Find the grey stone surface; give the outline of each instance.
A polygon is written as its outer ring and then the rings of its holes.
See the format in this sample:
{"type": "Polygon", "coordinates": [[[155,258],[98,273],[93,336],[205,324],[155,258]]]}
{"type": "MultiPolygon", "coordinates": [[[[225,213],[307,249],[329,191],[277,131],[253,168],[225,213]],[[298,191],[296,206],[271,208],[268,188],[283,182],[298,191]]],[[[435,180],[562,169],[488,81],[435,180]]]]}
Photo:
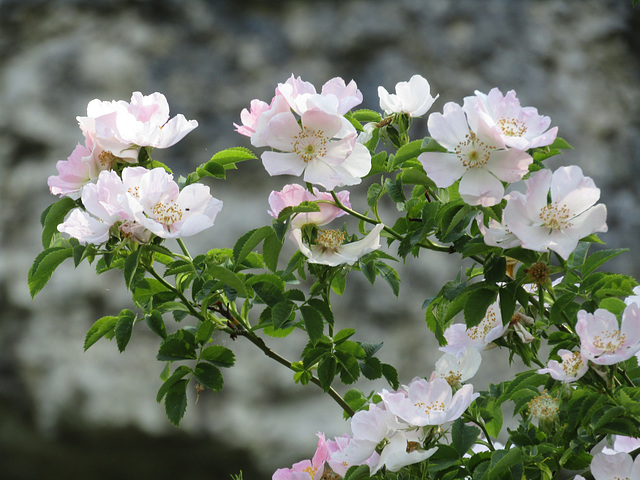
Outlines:
{"type": "MultiPolygon", "coordinates": [[[[364,107],[378,109],[377,85],[390,89],[416,72],[425,75],[440,98],[432,109],[438,112],[446,101],[459,102],[476,89],[486,92],[492,87],[516,90],[521,101],[549,116],[575,150],[549,162],[551,167],[576,163],[595,180],[608,207],[610,233],[602,236],[609,246],[637,248],[640,235],[637,179],[640,174],[640,9],[633,10],[630,1],[462,1],[426,0],[313,2],[297,1],[126,1],[122,0],[0,1],[0,223],[0,402],[4,427],[0,429],[1,444],[29,434],[55,440],[71,425],[85,431],[130,428],[161,438],[177,434],[155,400],[161,366],[154,358],[158,342],[139,325],[126,352],[120,355],[113,343],[101,342],[83,354],[83,337],[94,320],[130,305],[126,292],[118,275],[95,276],[91,267],[63,265],[50,283],[32,302],[26,286],[27,269],[41,248],[38,215],[52,201],[45,180],[55,172],[55,161],[66,158],[81,137],[75,117],[84,113],[89,99],[129,99],[132,91],[165,93],[174,112],[199,120],[200,126],[175,147],[156,155],[180,173],[188,172],[220,149],[235,145],[250,146],[245,138],[233,132],[232,124],[252,98],[270,99],[276,84],[294,73],[319,86],[334,75],[356,80],[365,97],[364,107]]],[[[292,385],[289,372],[269,364],[251,345],[227,341],[238,357],[238,365],[225,374],[226,388],[220,395],[207,394],[190,405],[182,430],[193,436],[222,439],[226,445],[247,448],[267,479],[275,469],[313,454],[317,429],[336,436],[347,429],[339,410],[314,387],[292,385]]],[[[382,282],[371,295],[364,282],[356,282],[348,297],[336,300],[346,326],[357,326],[362,341],[386,340],[380,356],[399,367],[402,381],[431,372],[437,346],[426,328],[420,306],[458,267],[454,258],[425,254],[406,273],[399,302],[382,282]]],[[[229,174],[229,182],[211,182],[213,194],[226,203],[215,227],[188,242],[194,252],[227,245],[244,232],[267,221],[266,196],[291,178],[269,178],[257,161],[229,174]]],[[[635,251],[611,265],[619,272],[639,276],[640,258],[635,251]]],[[[506,358],[495,351],[485,361],[497,382],[506,358]]],[[[269,343],[292,358],[303,345],[269,338],[269,343]]],[[[426,134],[425,120],[414,125],[416,134],[426,134]]],[[[383,387],[363,383],[364,391],[383,387]]],[[[484,388],[487,374],[476,382],[484,388]]],[[[354,189],[353,198],[366,191],[354,189]]]]}

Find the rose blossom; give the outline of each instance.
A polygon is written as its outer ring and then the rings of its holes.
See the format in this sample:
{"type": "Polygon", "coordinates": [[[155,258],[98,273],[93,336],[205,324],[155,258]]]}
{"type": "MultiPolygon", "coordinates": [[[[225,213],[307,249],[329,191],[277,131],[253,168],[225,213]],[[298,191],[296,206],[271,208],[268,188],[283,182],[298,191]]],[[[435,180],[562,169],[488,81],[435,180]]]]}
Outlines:
{"type": "Polygon", "coordinates": [[[577,245],[580,239],[593,233],[607,231],[606,218],[606,207],[602,204],[595,205],[600,195],[600,190],[596,188],[591,178],[584,175],[578,166],[560,167],[553,173],[549,170],[541,170],[531,175],[529,179],[525,180],[526,194],[515,191],[511,193],[503,213],[503,225],[520,239],[523,248],[538,251],[553,250],[566,260],[577,245]],[[546,199],[550,193],[551,203],[546,199]]]}
{"type": "Polygon", "coordinates": [[[403,113],[413,117],[419,117],[425,114],[439,96],[433,97],[430,92],[430,86],[427,80],[420,75],[413,75],[408,82],[398,82],[395,87],[395,94],[391,94],[382,86],[378,86],[378,93],[380,100],[380,107],[386,114],[399,113],[403,113]]]}
{"type": "Polygon", "coordinates": [[[521,150],[551,145],[557,136],[558,127],[549,128],[551,118],[539,115],[537,109],[533,107],[522,107],[513,89],[504,96],[498,88],[493,88],[488,95],[475,90],[475,95],[464,98],[464,109],[468,116],[470,125],[474,129],[480,117],[507,146],[521,150]]]}
{"type": "Polygon", "coordinates": [[[345,238],[344,233],[338,230],[319,230],[317,236],[315,244],[308,246],[303,242],[301,229],[295,227],[291,232],[292,237],[297,244],[298,248],[308,259],[309,263],[314,263],[335,266],[343,264],[347,264],[351,265],[364,255],[380,248],[380,233],[385,226],[382,224],[377,224],[363,239],[350,243],[343,243],[345,238]]]}
{"type": "Polygon", "coordinates": [[[507,148],[504,142],[493,135],[488,125],[480,118],[474,129],[470,127],[462,107],[450,101],[444,107],[443,113],[432,113],[428,119],[428,128],[431,136],[448,151],[444,152],[424,152],[417,157],[428,175],[439,188],[447,188],[459,179],[459,193],[464,201],[473,205],[491,206],[500,203],[505,193],[502,182],[512,183],[522,179],[533,160],[531,156],[520,150],[507,148]]]}
{"type": "Polygon", "coordinates": [[[588,362],[584,355],[580,352],[573,352],[565,349],[561,349],[557,352],[562,361],[550,360],[545,368],[539,369],[537,373],[542,374],[546,373],[550,374],[553,379],[568,383],[575,381],[582,377],[588,371],[588,362]]]}
{"type": "Polygon", "coordinates": [[[580,309],[577,315],[576,331],[581,341],[581,352],[588,360],[600,365],[610,365],[624,361],[628,359],[640,351],[640,309],[637,304],[632,303],[623,310],[620,326],[615,315],[607,310],[600,308],[592,314],[580,309]]]}

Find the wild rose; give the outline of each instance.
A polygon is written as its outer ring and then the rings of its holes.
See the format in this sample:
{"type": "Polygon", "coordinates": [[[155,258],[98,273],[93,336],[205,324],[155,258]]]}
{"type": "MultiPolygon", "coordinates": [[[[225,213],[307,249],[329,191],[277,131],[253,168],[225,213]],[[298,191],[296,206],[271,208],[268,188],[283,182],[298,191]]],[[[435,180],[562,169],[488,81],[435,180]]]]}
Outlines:
{"type": "Polygon", "coordinates": [[[590,361],[599,365],[612,365],[627,360],[640,351],[640,309],[637,304],[632,303],[623,310],[620,326],[615,315],[607,310],[600,308],[592,314],[580,309],[577,315],[576,333],[580,336],[582,354],[590,361]]]}
{"type": "Polygon", "coordinates": [[[421,447],[424,442],[424,436],[420,430],[398,430],[391,436],[381,452],[378,463],[370,468],[370,473],[373,475],[382,468],[385,467],[387,471],[396,472],[406,466],[422,462],[432,456],[439,449],[436,447],[425,450],[421,447]]]}
{"type": "Polygon", "coordinates": [[[181,113],[169,119],[169,108],[168,103],[164,95],[157,92],[147,96],[139,92],[133,92],[130,103],[123,101],[102,101],[95,99],[90,102],[87,107],[87,116],[77,118],[85,137],[90,138],[95,148],[101,149],[105,154],[131,162],[136,162],[139,147],[167,148],[178,142],[198,125],[196,120],[187,120],[181,113]]]}
{"type": "Polygon", "coordinates": [[[462,107],[450,101],[444,107],[443,113],[432,113],[428,119],[428,128],[431,136],[448,151],[444,152],[424,152],[417,157],[428,175],[439,188],[447,188],[459,179],[459,193],[464,201],[473,205],[491,206],[500,203],[505,193],[502,182],[512,183],[522,179],[533,160],[531,156],[520,150],[507,148],[504,142],[492,135],[490,128],[480,118],[473,130],[470,126],[462,107]]]}
{"type": "MultiPolygon", "coordinates": [[[[318,201],[319,212],[312,212],[298,213],[293,216],[290,223],[293,228],[300,228],[306,224],[313,224],[318,226],[322,226],[347,213],[331,203],[325,203],[335,201],[329,192],[320,192],[315,186],[312,192],[298,184],[288,184],[280,191],[272,191],[268,199],[269,204],[271,208],[269,214],[276,218],[284,208],[297,206],[304,201],[318,201]]],[[[336,194],[341,203],[350,209],[349,195],[349,191],[341,191],[336,194]]]]}
{"type": "Polygon", "coordinates": [[[416,426],[441,425],[459,418],[479,394],[473,392],[473,386],[469,384],[463,386],[453,394],[452,388],[444,378],[436,378],[429,382],[423,379],[413,381],[408,387],[406,394],[401,392],[394,393],[382,391],[381,396],[385,406],[388,410],[410,425],[416,426]]]}
{"type": "Polygon", "coordinates": [[[433,97],[430,92],[430,86],[427,80],[420,75],[413,75],[408,82],[398,82],[395,87],[395,94],[391,94],[382,86],[378,86],[378,93],[380,101],[380,107],[387,115],[397,113],[407,114],[411,117],[419,117],[425,114],[433,104],[439,95],[433,97]]]}
{"type": "Polygon", "coordinates": [[[584,175],[578,166],[560,167],[553,173],[549,170],[541,170],[533,174],[525,181],[526,193],[512,192],[503,213],[503,225],[520,239],[523,248],[539,251],[552,250],[566,260],[577,246],[580,239],[593,233],[607,231],[606,218],[606,207],[602,204],[595,205],[600,195],[600,190],[596,188],[591,178],[584,175]],[[546,201],[550,193],[551,202],[546,201]]]}
{"type": "MultiPolygon", "coordinates": [[[[55,195],[66,196],[75,199],[79,198],[82,187],[89,182],[97,178],[101,171],[103,171],[111,167],[111,162],[101,162],[99,156],[96,157],[90,148],[85,145],[78,144],[67,160],[59,161],[55,164],[59,175],[53,175],[48,178],[48,183],[51,193],[55,195]]],[[[86,141],[91,145],[91,140],[86,141]]]]}
{"type": "Polygon", "coordinates": [[[549,373],[553,379],[567,383],[574,382],[583,376],[588,371],[588,362],[585,356],[579,351],[572,352],[565,349],[561,349],[557,352],[561,359],[559,363],[557,360],[550,360],[545,368],[539,369],[538,372],[540,374],[549,373]]]}
{"type": "Polygon", "coordinates": [[[354,127],[343,123],[344,117],[326,112],[320,109],[313,109],[302,113],[300,125],[291,112],[280,113],[274,116],[269,122],[262,133],[267,145],[279,151],[267,151],[262,154],[263,165],[271,176],[285,174],[297,176],[303,175],[304,181],[323,186],[326,190],[332,190],[336,187],[359,184],[362,177],[368,173],[371,167],[371,158],[369,150],[361,144],[356,142],[357,133],[354,127]]]}
{"type": "Polygon", "coordinates": [[[280,83],[276,89],[276,95],[282,95],[286,100],[293,111],[300,115],[315,107],[318,101],[322,101],[326,105],[333,105],[328,112],[344,115],[352,108],[362,103],[363,98],[362,94],[353,80],[347,85],[343,79],[339,77],[332,78],[324,84],[319,95],[312,84],[303,80],[299,77],[295,78],[293,74],[285,83],[280,83]]]}
{"type": "Polygon", "coordinates": [[[514,90],[509,91],[505,96],[498,88],[494,88],[487,94],[475,90],[475,95],[464,98],[464,109],[468,116],[470,124],[473,130],[480,117],[507,146],[521,150],[525,150],[550,145],[556,139],[558,127],[549,128],[551,121],[549,117],[539,115],[537,109],[533,107],[521,107],[520,103],[514,90]]]}
{"type": "Polygon", "coordinates": [[[199,183],[188,185],[181,190],[173,180],[173,176],[160,167],[150,170],[141,167],[131,167],[124,169],[122,175],[122,181],[129,194],[137,201],[141,208],[135,218],[136,222],[142,225],[156,235],[163,238],[174,238],[192,236],[212,226],[217,215],[221,210],[223,205],[221,201],[211,196],[209,187],[199,183]]]}
{"type": "Polygon", "coordinates": [[[594,455],[590,467],[591,473],[594,479],[597,480],[640,479],[640,456],[637,456],[635,460],[628,453],[622,452],[611,454],[607,454],[602,452],[594,455]]]}
{"type": "Polygon", "coordinates": [[[319,230],[317,236],[315,243],[309,246],[305,245],[302,236],[302,231],[298,228],[294,228],[291,232],[292,237],[301,252],[307,257],[309,262],[333,266],[344,264],[352,265],[361,257],[367,253],[371,252],[380,248],[380,233],[385,226],[382,224],[377,224],[365,237],[360,240],[350,243],[343,243],[345,239],[345,235],[342,231],[336,230],[319,230]]]}
{"type": "Polygon", "coordinates": [[[450,353],[446,353],[439,358],[435,365],[435,371],[432,373],[431,380],[438,378],[443,378],[452,386],[456,386],[472,378],[477,372],[482,361],[482,357],[478,349],[473,347],[463,347],[462,355],[458,356],[450,353]]]}
{"type": "Polygon", "coordinates": [[[328,457],[328,450],[326,444],[325,439],[323,434],[318,434],[319,439],[317,448],[312,460],[305,460],[296,463],[290,468],[282,468],[275,471],[271,480],[319,480],[323,477],[325,462],[328,457]]]}

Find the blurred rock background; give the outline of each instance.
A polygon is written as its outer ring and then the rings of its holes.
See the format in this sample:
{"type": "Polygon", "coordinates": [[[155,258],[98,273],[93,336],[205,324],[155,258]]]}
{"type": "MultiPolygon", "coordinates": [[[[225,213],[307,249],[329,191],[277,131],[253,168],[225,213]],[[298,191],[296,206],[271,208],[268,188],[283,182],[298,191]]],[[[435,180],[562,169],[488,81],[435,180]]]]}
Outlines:
{"type": "MultiPolygon", "coordinates": [[[[93,98],[129,100],[132,91],[165,93],[173,112],[198,120],[200,126],[175,147],[155,154],[178,173],[186,173],[223,147],[251,145],[231,125],[254,97],[269,101],[276,85],[294,73],[319,87],[334,75],[356,80],[365,97],[363,107],[378,109],[377,85],[393,90],[395,83],[420,72],[441,96],[432,109],[439,112],[446,101],[459,102],[475,90],[515,89],[521,102],[549,116],[576,150],[550,160],[549,167],[577,164],[597,182],[609,211],[609,233],[601,236],[611,248],[640,246],[637,179],[640,175],[640,11],[631,7],[631,0],[566,1],[504,0],[289,1],[157,0],[0,0],[0,306],[0,468],[5,479],[58,478],[154,478],[227,479],[242,468],[245,479],[269,478],[275,469],[313,455],[318,429],[333,437],[347,431],[339,409],[314,386],[292,385],[291,375],[239,340],[225,342],[238,356],[237,366],[225,373],[226,388],[221,394],[205,393],[196,405],[193,397],[180,430],[170,425],[155,399],[162,365],[154,359],[158,341],[139,324],[125,353],[119,354],[115,345],[104,340],[83,353],[84,334],[95,320],[131,305],[118,274],[95,275],[91,266],[62,265],[49,284],[32,302],[26,284],[27,269],[41,249],[39,213],[54,200],[45,184],[57,161],[66,158],[82,138],[75,119],[93,98]]],[[[381,281],[372,292],[354,275],[350,294],[336,302],[344,326],[358,326],[361,341],[386,341],[379,357],[399,368],[402,381],[429,374],[438,353],[419,307],[459,268],[455,258],[424,255],[407,271],[398,301],[381,281]]],[[[226,203],[215,227],[187,243],[194,252],[229,245],[243,233],[270,220],[266,214],[267,193],[294,179],[268,177],[259,162],[243,164],[228,175],[229,182],[210,182],[214,195],[226,203]]],[[[495,350],[483,360],[485,373],[476,382],[478,389],[503,378],[508,368],[504,353],[495,350]]],[[[640,277],[640,258],[635,250],[610,265],[615,271],[640,277]]],[[[268,343],[292,358],[303,345],[267,338],[268,343]]],[[[425,120],[415,122],[414,135],[426,135],[425,120]]],[[[360,383],[366,393],[385,384],[360,383]]],[[[367,190],[353,188],[353,200],[367,190]]]]}

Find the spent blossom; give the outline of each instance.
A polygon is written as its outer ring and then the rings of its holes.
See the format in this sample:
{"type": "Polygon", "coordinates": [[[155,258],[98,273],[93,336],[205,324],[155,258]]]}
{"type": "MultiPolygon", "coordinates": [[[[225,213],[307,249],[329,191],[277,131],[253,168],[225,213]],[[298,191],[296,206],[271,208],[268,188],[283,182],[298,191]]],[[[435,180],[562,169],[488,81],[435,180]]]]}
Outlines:
{"type": "Polygon", "coordinates": [[[395,87],[395,94],[391,94],[382,86],[378,86],[378,93],[380,100],[380,108],[387,114],[403,113],[413,117],[419,117],[425,114],[439,96],[433,97],[430,92],[430,86],[427,80],[420,75],[413,75],[408,82],[398,82],[395,87]]]}
{"type": "Polygon", "coordinates": [[[576,247],[580,239],[593,233],[607,231],[606,218],[606,207],[602,204],[595,205],[600,195],[600,190],[596,188],[592,179],[583,175],[582,170],[578,166],[561,167],[553,173],[547,169],[538,171],[525,181],[526,194],[515,191],[511,193],[503,213],[503,225],[520,239],[523,248],[543,252],[551,249],[566,260],[576,247]],[[551,203],[547,200],[550,193],[551,203]]]}
{"type": "Polygon", "coordinates": [[[640,351],[640,308],[636,303],[632,303],[625,308],[622,314],[622,319],[619,326],[617,316],[605,309],[599,308],[592,314],[580,309],[577,318],[576,331],[580,338],[581,344],[581,351],[585,358],[598,365],[612,365],[627,360],[640,351]]]}
{"type": "Polygon", "coordinates": [[[488,125],[493,133],[498,137],[509,147],[523,150],[550,145],[556,139],[558,127],[548,128],[551,121],[549,117],[539,115],[536,107],[521,107],[515,91],[511,90],[505,95],[497,88],[493,88],[488,95],[475,90],[475,95],[464,98],[464,109],[467,114],[471,128],[475,130],[477,123],[481,121],[488,125]]]}
{"type": "Polygon", "coordinates": [[[443,113],[432,113],[428,119],[428,127],[430,134],[448,152],[422,152],[418,157],[427,174],[439,188],[445,188],[460,180],[459,193],[464,201],[473,205],[491,206],[500,203],[505,194],[503,182],[513,183],[522,179],[534,159],[524,151],[508,148],[502,140],[493,135],[488,125],[480,117],[473,129],[469,124],[463,108],[457,104],[450,102],[444,105],[443,113]]]}

